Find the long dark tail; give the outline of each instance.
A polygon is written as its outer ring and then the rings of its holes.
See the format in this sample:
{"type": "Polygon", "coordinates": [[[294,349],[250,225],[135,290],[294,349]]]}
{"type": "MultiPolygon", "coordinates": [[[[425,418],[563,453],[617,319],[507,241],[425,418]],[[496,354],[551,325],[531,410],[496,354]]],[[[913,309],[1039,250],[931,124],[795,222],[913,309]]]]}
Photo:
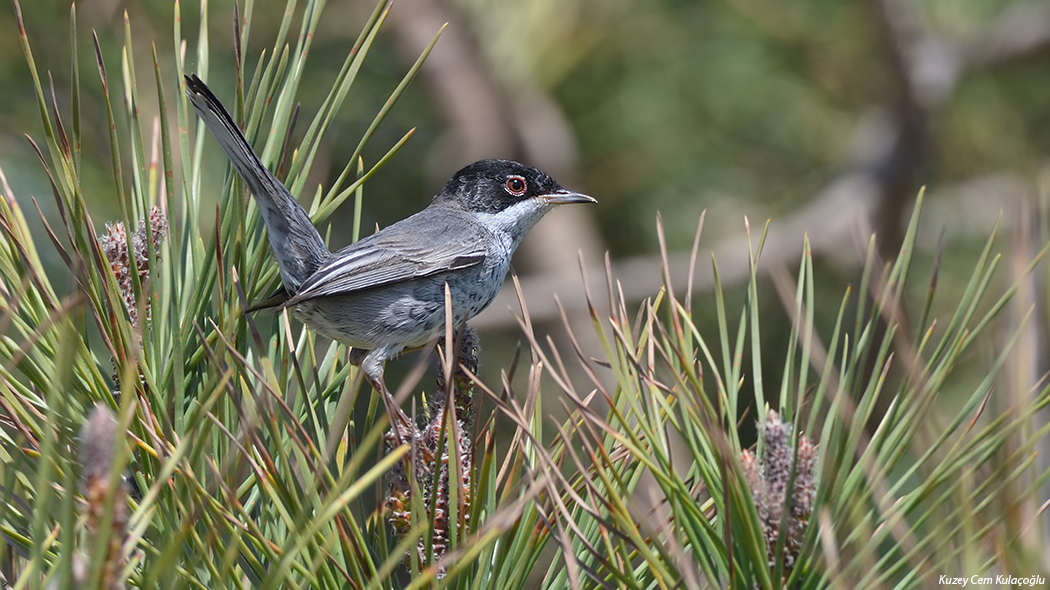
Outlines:
{"type": "Polygon", "coordinates": [[[225,108],[205,84],[196,75],[188,75],[186,79],[188,97],[206,126],[210,130],[256,198],[267,228],[271,249],[278,262],[283,283],[290,293],[295,293],[302,282],[317,270],[330,254],[308,215],[287,189],[261,162],[225,108]]]}

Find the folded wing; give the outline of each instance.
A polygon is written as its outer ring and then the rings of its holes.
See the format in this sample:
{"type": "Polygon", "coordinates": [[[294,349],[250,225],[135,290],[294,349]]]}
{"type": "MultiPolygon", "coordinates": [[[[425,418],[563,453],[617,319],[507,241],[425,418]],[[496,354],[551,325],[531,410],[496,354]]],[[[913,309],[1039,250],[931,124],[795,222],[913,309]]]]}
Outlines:
{"type": "Polygon", "coordinates": [[[303,282],[294,296],[284,302],[284,306],[290,306],[311,299],[349,294],[362,290],[478,265],[484,261],[486,254],[477,226],[454,217],[445,216],[437,223],[424,211],[363,239],[335,253],[312,275],[303,282]]]}

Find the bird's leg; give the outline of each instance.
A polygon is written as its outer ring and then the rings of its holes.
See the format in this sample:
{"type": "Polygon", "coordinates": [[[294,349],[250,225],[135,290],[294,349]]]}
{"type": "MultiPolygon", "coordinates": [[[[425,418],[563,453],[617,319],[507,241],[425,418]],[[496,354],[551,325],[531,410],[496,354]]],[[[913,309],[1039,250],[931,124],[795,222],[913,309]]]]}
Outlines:
{"type": "Polygon", "coordinates": [[[411,442],[414,438],[415,429],[412,421],[396,402],[394,398],[386,387],[381,375],[377,382],[366,376],[369,383],[380,396],[390,420],[391,430],[397,446],[411,442]]]}
{"type": "Polygon", "coordinates": [[[356,348],[352,348],[350,354],[350,362],[359,365],[364,374],[366,379],[376,392],[387,397],[391,397],[389,391],[385,385],[383,378],[383,362],[386,356],[383,348],[378,348],[371,350],[361,350],[356,348]]]}
{"type": "Polygon", "coordinates": [[[383,378],[383,362],[390,352],[384,348],[378,348],[368,351],[352,348],[350,355],[350,363],[359,364],[370,386],[380,395],[389,416],[393,433],[399,445],[413,440],[414,427],[412,421],[398,405],[387,387],[383,378]]]}
{"type": "Polygon", "coordinates": [[[369,350],[357,347],[351,347],[349,354],[349,361],[352,365],[359,366],[364,374],[366,380],[373,390],[380,394],[383,398],[386,405],[391,405],[385,401],[392,398],[383,378],[383,361],[380,357],[382,351],[376,350],[369,350]]]}

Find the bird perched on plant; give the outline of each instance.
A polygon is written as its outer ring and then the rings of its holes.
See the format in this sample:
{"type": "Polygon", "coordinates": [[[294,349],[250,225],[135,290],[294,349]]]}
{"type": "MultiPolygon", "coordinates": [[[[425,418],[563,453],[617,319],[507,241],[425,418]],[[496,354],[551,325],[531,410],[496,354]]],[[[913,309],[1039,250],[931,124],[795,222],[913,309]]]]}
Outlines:
{"type": "Polygon", "coordinates": [[[445,284],[450,291],[453,323],[457,327],[487,307],[496,296],[509,269],[511,257],[527,232],[557,204],[596,202],[592,197],[562,188],[553,178],[532,167],[509,160],[482,160],[460,169],[424,210],[337,251],[330,253],[307,214],[285,186],[262,164],[223,105],[198,77],[186,76],[187,96],[257,200],[269,237],[271,250],[276,257],[287,298],[275,305],[292,308],[295,316],[320,334],[353,346],[351,361],[359,364],[374,388],[383,392],[383,362],[406,350],[421,347],[442,335],[445,325],[445,284]]]}

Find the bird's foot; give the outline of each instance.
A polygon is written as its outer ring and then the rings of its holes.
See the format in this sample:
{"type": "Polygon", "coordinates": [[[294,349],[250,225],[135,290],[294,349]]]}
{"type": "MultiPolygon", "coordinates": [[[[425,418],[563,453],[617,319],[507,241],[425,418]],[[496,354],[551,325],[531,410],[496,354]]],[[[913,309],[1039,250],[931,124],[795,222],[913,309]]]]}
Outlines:
{"type": "Polygon", "coordinates": [[[385,384],[381,371],[377,376],[365,370],[365,379],[376,393],[380,396],[390,421],[390,434],[393,438],[394,446],[411,442],[414,438],[415,429],[412,421],[406,413],[401,409],[385,384]]]}

